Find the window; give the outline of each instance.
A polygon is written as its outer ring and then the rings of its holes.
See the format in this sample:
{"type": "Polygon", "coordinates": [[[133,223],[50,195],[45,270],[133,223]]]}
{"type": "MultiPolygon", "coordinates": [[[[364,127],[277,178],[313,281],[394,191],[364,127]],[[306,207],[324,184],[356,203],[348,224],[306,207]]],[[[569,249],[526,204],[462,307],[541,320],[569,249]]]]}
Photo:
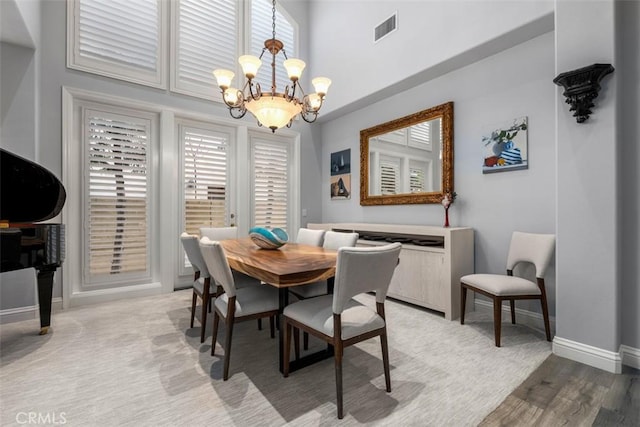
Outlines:
{"type": "Polygon", "coordinates": [[[214,2],[198,0],[174,0],[172,4],[173,27],[172,36],[172,57],[171,90],[182,93],[203,98],[221,100],[221,95],[211,71],[217,68],[223,68],[236,71],[238,69],[239,21],[238,2],[234,0],[218,0],[214,2]]]}
{"type": "Polygon", "coordinates": [[[409,130],[409,135],[408,146],[428,151],[432,151],[432,140],[431,136],[432,128],[431,124],[435,121],[433,119],[432,121],[424,122],[413,125],[409,130]]]}
{"type": "MultiPolygon", "coordinates": [[[[170,91],[222,102],[220,92],[212,73],[215,68],[226,68],[235,72],[234,85],[241,88],[245,81],[237,59],[246,52],[260,57],[265,40],[272,37],[272,3],[266,0],[250,0],[250,7],[244,8],[238,0],[203,1],[199,0],[67,0],[67,67],[158,88],[167,88],[167,62],[170,70],[170,91]],[[169,21],[171,25],[170,54],[168,48],[169,21]]],[[[294,21],[281,10],[276,12],[277,38],[283,42],[287,57],[295,57],[297,52],[297,27],[294,21]]],[[[263,59],[263,65],[256,80],[264,92],[271,91],[271,56],[267,51],[263,59]]],[[[282,63],[283,55],[279,55],[276,67],[278,89],[281,93],[290,82],[282,63]]]]}
{"type": "Polygon", "coordinates": [[[68,45],[67,67],[154,87],[166,88],[164,65],[166,48],[164,32],[166,2],[161,0],[140,0],[133,2],[126,0],[69,0],[67,8],[68,20],[68,45]]]}
{"type": "Polygon", "coordinates": [[[183,157],[183,184],[184,194],[183,217],[183,230],[190,234],[198,234],[200,226],[223,227],[227,225],[229,206],[228,178],[229,172],[228,161],[228,151],[229,143],[233,136],[230,130],[225,131],[203,124],[186,122],[182,121],[178,126],[183,157]]]}
{"type": "Polygon", "coordinates": [[[86,283],[101,283],[133,277],[144,277],[150,275],[149,216],[151,196],[149,189],[149,143],[151,128],[151,120],[141,116],[117,114],[113,112],[87,108],[83,111],[85,162],[85,176],[84,189],[86,210],[85,214],[84,253],[88,255],[85,261],[84,275],[86,283]]]}
{"type": "Polygon", "coordinates": [[[399,159],[380,158],[380,195],[391,195],[399,193],[400,181],[400,166],[399,159]]]}
{"type": "Polygon", "coordinates": [[[426,191],[425,188],[425,171],[424,169],[414,165],[410,165],[409,170],[409,176],[410,180],[409,184],[411,193],[422,192],[426,191]]]}
{"type": "Polygon", "coordinates": [[[291,146],[285,142],[254,137],[251,140],[251,152],[253,176],[252,183],[252,226],[259,226],[269,228],[282,228],[289,231],[290,211],[290,177],[289,168],[292,162],[291,155],[291,146]]]}

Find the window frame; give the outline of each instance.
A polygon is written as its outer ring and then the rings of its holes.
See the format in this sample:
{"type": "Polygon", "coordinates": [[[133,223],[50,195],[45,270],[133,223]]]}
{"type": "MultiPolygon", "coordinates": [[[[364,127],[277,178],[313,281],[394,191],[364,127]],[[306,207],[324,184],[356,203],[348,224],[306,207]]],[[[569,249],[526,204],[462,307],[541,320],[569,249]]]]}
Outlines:
{"type": "Polygon", "coordinates": [[[67,53],[66,64],[67,68],[73,69],[151,87],[163,89],[167,88],[167,45],[168,28],[166,24],[167,18],[167,2],[162,0],[156,0],[158,7],[158,28],[155,72],[145,72],[106,60],[98,60],[81,56],[79,51],[80,43],[79,13],[81,0],[67,0],[67,53]]]}

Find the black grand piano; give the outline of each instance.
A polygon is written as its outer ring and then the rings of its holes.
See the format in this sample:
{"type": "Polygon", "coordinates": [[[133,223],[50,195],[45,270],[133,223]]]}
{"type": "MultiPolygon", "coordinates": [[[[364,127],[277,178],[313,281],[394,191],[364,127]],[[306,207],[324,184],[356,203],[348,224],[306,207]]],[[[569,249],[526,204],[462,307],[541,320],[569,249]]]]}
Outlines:
{"type": "Polygon", "coordinates": [[[52,218],[59,214],[66,199],[66,193],[62,184],[53,174],[37,164],[0,148],[0,253],[1,261],[0,272],[10,271],[34,267],[37,271],[38,296],[41,328],[40,334],[47,334],[50,325],[53,277],[56,270],[64,260],[64,224],[38,223],[52,218]]]}

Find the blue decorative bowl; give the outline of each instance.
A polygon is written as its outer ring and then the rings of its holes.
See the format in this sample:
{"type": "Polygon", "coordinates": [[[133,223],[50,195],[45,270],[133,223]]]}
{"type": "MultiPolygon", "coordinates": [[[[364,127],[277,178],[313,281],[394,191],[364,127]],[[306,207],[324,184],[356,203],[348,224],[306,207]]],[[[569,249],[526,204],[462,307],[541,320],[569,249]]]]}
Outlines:
{"type": "Polygon", "coordinates": [[[254,227],[249,230],[249,236],[254,243],[259,247],[263,249],[277,249],[288,242],[288,234],[283,229],[279,228],[269,229],[261,227],[254,227]]]}

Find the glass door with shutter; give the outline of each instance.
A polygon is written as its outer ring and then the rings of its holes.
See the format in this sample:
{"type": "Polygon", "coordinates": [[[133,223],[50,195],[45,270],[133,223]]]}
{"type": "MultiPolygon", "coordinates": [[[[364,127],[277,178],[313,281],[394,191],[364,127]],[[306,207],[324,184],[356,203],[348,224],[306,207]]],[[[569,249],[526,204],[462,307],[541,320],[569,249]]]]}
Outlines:
{"type": "MultiPolygon", "coordinates": [[[[232,143],[235,139],[235,128],[212,125],[202,122],[183,120],[178,120],[177,124],[180,146],[182,165],[182,178],[181,182],[182,196],[182,213],[181,218],[182,230],[190,234],[199,235],[199,227],[216,227],[235,226],[235,215],[233,211],[235,197],[234,184],[235,171],[232,143]]],[[[180,275],[188,274],[190,265],[185,256],[181,256],[180,275]]]]}
{"type": "Polygon", "coordinates": [[[291,185],[292,145],[290,141],[253,135],[250,139],[251,165],[252,176],[251,183],[251,214],[250,223],[254,226],[270,228],[282,228],[290,234],[293,232],[291,223],[292,217],[291,185]]]}

